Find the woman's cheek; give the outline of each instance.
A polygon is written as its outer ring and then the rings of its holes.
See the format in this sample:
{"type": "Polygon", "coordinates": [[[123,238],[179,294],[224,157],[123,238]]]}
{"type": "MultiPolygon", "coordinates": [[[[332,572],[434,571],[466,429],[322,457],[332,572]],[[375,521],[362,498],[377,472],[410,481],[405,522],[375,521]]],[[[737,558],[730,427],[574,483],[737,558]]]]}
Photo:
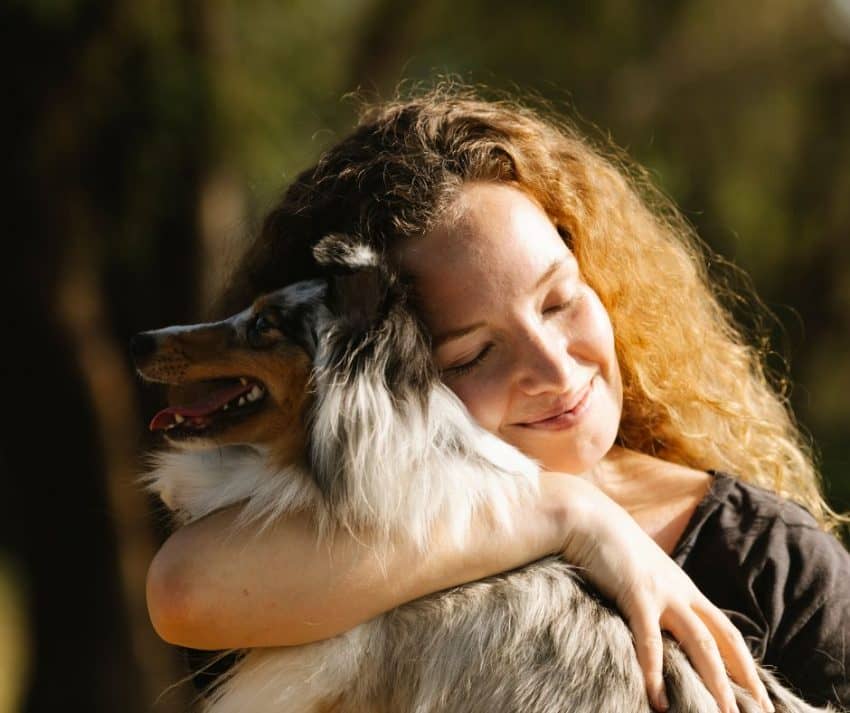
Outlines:
{"type": "Polygon", "coordinates": [[[498,378],[490,378],[469,375],[446,383],[448,387],[453,391],[464,404],[475,421],[486,430],[494,433],[498,433],[507,405],[506,390],[499,387],[498,378]]]}

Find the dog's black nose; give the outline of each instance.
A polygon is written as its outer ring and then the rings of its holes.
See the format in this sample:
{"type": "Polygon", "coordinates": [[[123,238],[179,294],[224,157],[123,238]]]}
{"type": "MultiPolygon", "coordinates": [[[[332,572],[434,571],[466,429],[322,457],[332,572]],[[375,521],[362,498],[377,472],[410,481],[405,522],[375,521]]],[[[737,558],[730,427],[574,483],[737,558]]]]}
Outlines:
{"type": "Polygon", "coordinates": [[[156,348],[156,339],[147,333],[141,333],[132,337],[130,341],[130,348],[132,356],[137,362],[153,353],[156,348]]]}

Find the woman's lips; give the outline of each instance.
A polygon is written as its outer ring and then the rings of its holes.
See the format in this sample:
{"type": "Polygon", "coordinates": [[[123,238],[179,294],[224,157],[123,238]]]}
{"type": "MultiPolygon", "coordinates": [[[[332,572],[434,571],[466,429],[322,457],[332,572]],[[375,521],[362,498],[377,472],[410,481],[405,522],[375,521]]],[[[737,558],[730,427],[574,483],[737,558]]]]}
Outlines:
{"type": "Polygon", "coordinates": [[[570,406],[562,411],[558,412],[551,416],[536,420],[517,424],[523,427],[528,428],[542,430],[560,430],[572,427],[577,423],[588,409],[595,381],[595,376],[584,388],[581,392],[577,400],[570,406]]]}

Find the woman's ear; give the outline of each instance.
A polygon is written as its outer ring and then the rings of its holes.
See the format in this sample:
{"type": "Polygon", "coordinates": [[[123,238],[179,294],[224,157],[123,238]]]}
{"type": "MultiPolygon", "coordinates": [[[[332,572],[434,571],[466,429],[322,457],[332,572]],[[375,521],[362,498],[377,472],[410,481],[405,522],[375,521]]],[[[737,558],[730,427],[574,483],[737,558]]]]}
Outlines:
{"type": "Polygon", "coordinates": [[[363,241],[348,235],[332,234],[322,239],[313,249],[315,260],[325,269],[328,286],[327,306],[334,315],[343,318],[354,331],[365,331],[376,323],[383,315],[392,279],[377,252],[363,241]]]}

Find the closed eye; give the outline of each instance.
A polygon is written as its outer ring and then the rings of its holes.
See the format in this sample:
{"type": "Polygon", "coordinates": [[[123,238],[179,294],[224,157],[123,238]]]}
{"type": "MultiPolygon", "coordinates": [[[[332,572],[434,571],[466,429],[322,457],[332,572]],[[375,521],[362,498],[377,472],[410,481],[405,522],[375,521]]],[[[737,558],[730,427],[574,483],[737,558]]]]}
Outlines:
{"type": "Polygon", "coordinates": [[[567,296],[560,294],[553,295],[554,303],[541,309],[544,316],[552,316],[569,310],[576,306],[579,301],[583,296],[582,291],[571,291],[567,296]]]}
{"type": "Polygon", "coordinates": [[[442,372],[444,376],[459,376],[469,372],[482,363],[490,352],[493,346],[492,344],[487,344],[480,352],[471,359],[464,363],[446,368],[442,372]]]}
{"type": "Polygon", "coordinates": [[[256,320],[253,327],[256,332],[261,333],[267,333],[274,329],[277,329],[277,325],[266,315],[260,315],[256,320]]]}
{"type": "Polygon", "coordinates": [[[565,302],[559,304],[548,307],[543,310],[543,314],[546,315],[556,314],[565,310],[570,306],[571,302],[565,302]]]}
{"type": "Polygon", "coordinates": [[[571,308],[575,304],[576,300],[575,298],[571,298],[545,308],[542,310],[543,315],[551,316],[565,311],[571,308]]]}

